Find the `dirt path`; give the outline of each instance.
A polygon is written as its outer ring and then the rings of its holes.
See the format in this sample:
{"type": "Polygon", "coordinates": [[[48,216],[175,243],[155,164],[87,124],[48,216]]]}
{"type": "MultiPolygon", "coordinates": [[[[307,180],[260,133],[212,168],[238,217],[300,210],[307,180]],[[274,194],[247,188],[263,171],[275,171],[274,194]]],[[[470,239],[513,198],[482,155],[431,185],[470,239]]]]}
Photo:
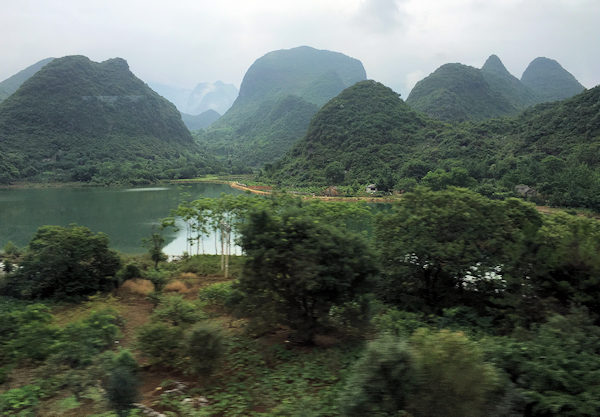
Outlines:
{"type": "Polygon", "coordinates": [[[144,297],[136,296],[129,296],[122,299],[120,305],[120,316],[123,318],[124,324],[121,330],[122,336],[119,342],[121,346],[133,350],[137,330],[143,325],[148,322],[154,305],[144,297]]]}

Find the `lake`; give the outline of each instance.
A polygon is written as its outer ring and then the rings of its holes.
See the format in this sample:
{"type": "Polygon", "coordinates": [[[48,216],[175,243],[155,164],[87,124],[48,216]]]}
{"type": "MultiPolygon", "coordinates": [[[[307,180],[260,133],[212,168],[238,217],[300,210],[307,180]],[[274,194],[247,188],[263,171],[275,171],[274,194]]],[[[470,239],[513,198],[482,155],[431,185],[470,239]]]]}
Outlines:
{"type": "MultiPolygon", "coordinates": [[[[43,225],[66,225],[73,223],[89,227],[93,231],[107,234],[112,248],[124,253],[134,254],[146,252],[141,243],[143,238],[148,238],[161,219],[170,215],[170,211],[186,200],[192,200],[204,197],[219,197],[221,193],[236,194],[244,193],[224,184],[196,183],[181,185],[166,185],[138,188],[88,187],[73,187],[18,189],[0,189],[0,248],[10,241],[21,247],[25,246],[38,228],[43,225]]],[[[164,252],[170,255],[180,255],[186,250],[187,244],[184,229],[179,232],[168,230],[163,233],[167,243],[164,252]]],[[[214,253],[214,235],[205,244],[206,253],[214,253]]]]}

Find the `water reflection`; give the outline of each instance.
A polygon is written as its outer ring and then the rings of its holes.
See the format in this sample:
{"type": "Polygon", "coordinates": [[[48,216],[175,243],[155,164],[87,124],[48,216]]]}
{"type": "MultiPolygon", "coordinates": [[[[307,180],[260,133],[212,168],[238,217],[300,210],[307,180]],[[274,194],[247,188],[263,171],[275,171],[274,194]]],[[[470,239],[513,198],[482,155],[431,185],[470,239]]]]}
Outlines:
{"type": "MultiPolygon", "coordinates": [[[[169,215],[171,210],[184,200],[206,197],[218,197],[221,193],[238,194],[243,192],[222,184],[199,183],[180,186],[133,188],[90,187],[78,188],[69,187],[40,189],[0,189],[0,248],[10,241],[19,246],[25,246],[39,226],[50,224],[67,226],[70,222],[86,226],[95,232],[104,232],[109,236],[111,247],[125,253],[141,253],[145,251],[141,244],[142,239],[148,237],[161,219],[169,215]]],[[[178,232],[171,230],[165,231],[165,238],[168,243],[166,249],[168,254],[179,255],[185,251],[187,246],[184,229],[178,232]]],[[[206,247],[212,247],[214,252],[214,244],[207,243],[206,247]]]]}

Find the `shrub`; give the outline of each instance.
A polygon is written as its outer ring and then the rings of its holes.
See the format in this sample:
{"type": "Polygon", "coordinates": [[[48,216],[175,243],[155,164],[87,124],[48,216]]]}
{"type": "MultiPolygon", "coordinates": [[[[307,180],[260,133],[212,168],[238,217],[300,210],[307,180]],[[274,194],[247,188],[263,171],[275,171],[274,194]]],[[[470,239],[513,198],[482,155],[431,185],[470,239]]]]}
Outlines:
{"type": "Polygon", "coordinates": [[[232,294],[232,281],[228,282],[222,282],[211,285],[201,289],[198,294],[198,299],[204,302],[209,305],[217,305],[224,306],[232,294]]]}
{"type": "Polygon", "coordinates": [[[416,390],[417,376],[415,370],[414,358],[406,343],[397,338],[390,336],[385,336],[380,339],[370,343],[362,357],[354,366],[341,398],[341,407],[342,415],[350,417],[360,417],[370,415],[396,415],[398,411],[405,409],[410,395],[416,390]]]}
{"type": "Polygon", "coordinates": [[[36,406],[39,402],[39,399],[42,394],[40,386],[34,385],[26,385],[22,387],[11,389],[1,394],[0,395],[0,413],[4,416],[31,416],[35,415],[32,410],[32,413],[22,410],[36,406]]]}
{"type": "Polygon", "coordinates": [[[192,372],[204,375],[209,375],[213,371],[224,351],[224,345],[223,336],[221,332],[217,327],[203,323],[196,325],[191,329],[186,338],[186,354],[189,358],[192,372]]]}
{"type": "Polygon", "coordinates": [[[181,343],[183,334],[183,330],[179,327],[159,322],[144,324],[138,331],[137,346],[142,353],[154,364],[176,367],[180,360],[182,348],[181,343]]]}
{"type": "Polygon", "coordinates": [[[145,273],[147,279],[151,281],[154,285],[157,291],[161,291],[168,282],[169,275],[169,271],[155,270],[150,270],[145,273]]]}
{"type": "Polygon", "coordinates": [[[175,293],[184,294],[188,293],[191,289],[183,281],[177,280],[175,280],[170,282],[163,288],[164,293],[165,292],[171,292],[175,293]]]}
{"type": "Polygon", "coordinates": [[[181,295],[171,295],[162,297],[159,304],[152,314],[152,319],[155,321],[161,321],[168,322],[175,326],[190,324],[197,322],[197,321],[206,317],[197,307],[193,302],[185,300],[181,295]]]}
{"type": "Polygon", "coordinates": [[[470,340],[461,332],[452,332],[447,330],[433,331],[426,329],[418,329],[410,339],[411,346],[414,353],[415,362],[419,383],[417,392],[410,399],[409,411],[417,416],[430,417],[436,417],[441,415],[449,417],[477,417],[485,415],[491,398],[498,386],[498,377],[494,366],[483,361],[483,354],[478,344],[470,340]]]}
{"type": "Polygon", "coordinates": [[[407,343],[404,339],[388,335],[369,344],[363,355],[355,365],[341,397],[340,410],[346,416],[385,415],[399,415],[404,412],[420,417],[476,417],[488,414],[492,400],[498,392],[499,380],[495,369],[483,360],[482,352],[477,344],[471,341],[462,332],[432,331],[423,328],[416,331],[407,343]]]}
{"type": "Polygon", "coordinates": [[[98,353],[108,348],[113,346],[115,340],[119,333],[118,324],[118,317],[116,312],[112,310],[104,310],[97,312],[93,312],[83,320],[70,324],[60,333],[59,338],[55,346],[56,353],[54,357],[55,361],[66,364],[74,368],[85,366],[90,364],[98,353]]]}
{"type": "Polygon", "coordinates": [[[129,293],[134,294],[140,295],[147,296],[155,291],[155,286],[151,281],[143,279],[129,279],[122,284],[121,289],[122,290],[129,293]]]}
{"type": "Polygon", "coordinates": [[[126,416],[139,396],[139,387],[141,382],[138,373],[138,366],[130,351],[123,350],[113,356],[110,366],[106,383],[106,393],[110,404],[119,416],[126,416]]]}
{"type": "Polygon", "coordinates": [[[33,304],[25,307],[14,306],[12,311],[0,313],[0,354],[0,362],[7,362],[18,361],[23,359],[44,360],[54,349],[55,339],[59,330],[51,324],[52,318],[47,307],[41,304],[33,304]]]}
{"type": "Polygon", "coordinates": [[[121,281],[125,281],[131,279],[139,278],[143,275],[142,274],[138,266],[134,264],[127,264],[126,266],[119,271],[119,277],[121,281]]]}

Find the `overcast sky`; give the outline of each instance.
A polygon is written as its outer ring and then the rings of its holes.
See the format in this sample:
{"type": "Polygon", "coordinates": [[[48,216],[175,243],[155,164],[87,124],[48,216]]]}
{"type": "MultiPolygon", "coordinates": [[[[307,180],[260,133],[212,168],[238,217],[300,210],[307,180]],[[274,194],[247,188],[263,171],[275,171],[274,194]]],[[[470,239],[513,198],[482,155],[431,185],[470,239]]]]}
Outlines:
{"type": "Polygon", "coordinates": [[[587,88],[600,84],[600,0],[205,0],[1,0],[0,27],[0,81],[43,58],[79,54],[86,55],[96,62],[115,57],[125,58],[136,75],[145,81],[192,88],[198,82],[221,80],[239,86],[245,72],[254,60],[270,51],[304,45],[341,52],[361,60],[369,77],[389,86],[406,97],[415,83],[444,63],[455,62],[480,67],[491,53],[497,54],[511,73],[519,78],[529,62],[540,55],[555,59],[587,88]]]}

